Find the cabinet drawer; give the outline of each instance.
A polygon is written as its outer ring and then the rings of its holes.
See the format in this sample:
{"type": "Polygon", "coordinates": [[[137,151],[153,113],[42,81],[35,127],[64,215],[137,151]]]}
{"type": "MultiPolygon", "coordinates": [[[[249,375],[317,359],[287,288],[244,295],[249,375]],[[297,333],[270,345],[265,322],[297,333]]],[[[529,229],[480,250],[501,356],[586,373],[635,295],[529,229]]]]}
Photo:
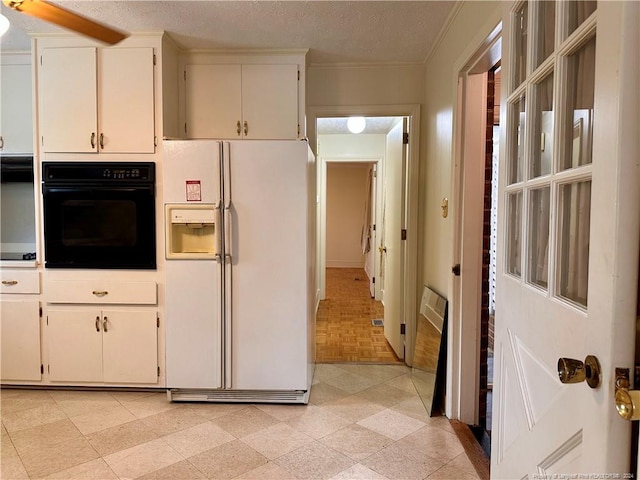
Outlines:
{"type": "Polygon", "coordinates": [[[157,286],[155,282],[123,282],[96,280],[87,280],[83,281],[77,280],[69,281],[51,281],[46,284],[47,303],[84,304],[136,304],[153,305],[157,304],[157,286]]]}
{"type": "Polygon", "coordinates": [[[35,271],[2,269],[0,272],[0,293],[36,294],[40,293],[40,280],[39,272],[35,271]]]}

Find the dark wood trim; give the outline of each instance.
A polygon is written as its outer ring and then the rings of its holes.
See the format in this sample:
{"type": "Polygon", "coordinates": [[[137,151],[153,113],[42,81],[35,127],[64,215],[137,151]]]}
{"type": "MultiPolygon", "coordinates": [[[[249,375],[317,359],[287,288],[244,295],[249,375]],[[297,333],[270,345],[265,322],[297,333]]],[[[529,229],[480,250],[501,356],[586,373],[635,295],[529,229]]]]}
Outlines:
{"type": "Polygon", "coordinates": [[[485,452],[478,442],[467,424],[454,420],[450,420],[450,423],[453,428],[467,455],[475,469],[477,474],[481,480],[488,480],[490,477],[490,462],[485,452]]]}

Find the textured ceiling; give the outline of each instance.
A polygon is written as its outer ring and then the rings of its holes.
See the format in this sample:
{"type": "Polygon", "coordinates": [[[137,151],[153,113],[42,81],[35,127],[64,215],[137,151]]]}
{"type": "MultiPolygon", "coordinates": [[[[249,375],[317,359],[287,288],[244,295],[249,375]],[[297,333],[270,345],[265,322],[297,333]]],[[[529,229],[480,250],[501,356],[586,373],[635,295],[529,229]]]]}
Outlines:
{"type": "MultiPolygon", "coordinates": [[[[339,118],[317,118],[317,135],[336,134],[350,134],[350,133],[347,127],[347,117],[343,117],[339,118]]],[[[365,130],[360,134],[387,134],[398,120],[398,117],[365,117],[366,122],[365,130]]]]}
{"type": "MultiPolygon", "coordinates": [[[[93,19],[130,32],[167,31],[181,47],[188,49],[309,49],[308,64],[377,63],[423,63],[454,5],[454,1],[183,1],[161,1],[131,0],[127,1],[69,0],[52,2],[93,19]]],[[[2,4],[2,12],[13,23],[9,32],[0,42],[2,49],[11,50],[29,48],[28,33],[60,32],[64,30],[44,22],[10,10],[2,4]]]]}

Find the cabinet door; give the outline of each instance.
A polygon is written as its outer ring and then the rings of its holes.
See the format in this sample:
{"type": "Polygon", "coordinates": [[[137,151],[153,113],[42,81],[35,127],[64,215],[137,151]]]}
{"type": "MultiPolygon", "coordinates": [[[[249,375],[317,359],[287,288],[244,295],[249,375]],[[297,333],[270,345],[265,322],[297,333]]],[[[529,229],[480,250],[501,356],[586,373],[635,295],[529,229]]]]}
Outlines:
{"type": "Polygon", "coordinates": [[[242,65],[242,106],[243,120],[246,124],[246,132],[243,138],[252,139],[295,139],[298,135],[298,65],[242,65]]]}
{"type": "Polygon", "coordinates": [[[97,108],[96,85],[96,49],[91,47],[82,48],[54,48],[44,49],[41,58],[41,64],[38,70],[40,77],[40,123],[43,152],[85,153],[97,151],[97,108]]]}
{"type": "Polygon", "coordinates": [[[241,137],[241,101],[241,65],[186,65],[185,101],[186,119],[186,132],[188,138],[204,138],[237,139],[241,137]]]}
{"type": "Polygon", "coordinates": [[[1,128],[0,135],[2,139],[0,143],[0,152],[5,153],[33,153],[32,96],[32,84],[31,65],[26,64],[2,65],[1,70],[0,100],[1,128]]]}
{"type": "Polygon", "coordinates": [[[102,382],[102,334],[101,315],[99,310],[91,309],[51,309],[48,313],[48,325],[47,329],[49,349],[49,366],[50,380],[55,381],[80,382],[102,382]]]}
{"type": "Polygon", "coordinates": [[[157,318],[155,310],[133,311],[125,311],[106,310],[102,311],[103,319],[103,363],[104,381],[110,383],[157,383],[158,354],[157,349],[157,318]]]}
{"type": "Polygon", "coordinates": [[[0,302],[0,354],[1,370],[0,374],[2,381],[13,380],[41,381],[40,322],[39,309],[39,301],[4,301],[0,302]]]}
{"type": "Polygon", "coordinates": [[[155,124],[154,119],[154,79],[153,48],[107,48],[99,50],[98,55],[99,142],[101,153],[154,153],[155,124]]]}

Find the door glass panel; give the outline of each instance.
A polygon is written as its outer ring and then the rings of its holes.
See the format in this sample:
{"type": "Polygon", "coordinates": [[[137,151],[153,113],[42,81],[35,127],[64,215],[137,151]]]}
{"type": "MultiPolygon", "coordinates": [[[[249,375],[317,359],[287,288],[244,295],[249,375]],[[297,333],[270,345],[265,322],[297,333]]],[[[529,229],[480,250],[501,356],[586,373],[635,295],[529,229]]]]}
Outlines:
{"type": "Polygon", "coordinates": [[[516,183],[522,181],[522,174],[524,158],[525,136],[525,110],[526,106],[525,97],[523,94],[517,101],[510,105],[510,114],[513,124],[510,134],[510,140],[511,150],[508,176],[510,184],[516,183]]]}
{"type": "Polygon", "coordinates": [[[522,201],[522,191],[508,195],[508,200],[507,211],[508,215],[507,238],[507,272],[519,277],[521,274],[521,223],[522,201]]]}
{"type": "Polygon", "coordinates": [[[576,52],[567,58],[567,78],[566,133],[561,164],[560,168],[564,170],[592,163],[593,112],[594,102],[595,67],[595,51],[596,41],[595,36],[576,52]]]}
{"type": "Polygon", "coordinates": [[[534,178],[543,175],[547,175],[551,173],[553,146],[553,74],[549,74],[544,80],[534,86],[535,92],[535,107],[533,135],[533,156],[531,164],[531,177],[534,178]]]}
{"type": "Polygon", "coordinates": [[[595,12],[597,5],[597,1],[572,0],[574,1],[565,2],[568,4],[568,14],[569,24],[568,35],[574,32],[591,14],[595,12]]]}
{"type": "Polygon", "coordinates": [[[559,197],[560,216],[558,252],[558,295],[586,308],[587,300],[588,283],[590,219],[591,180],[567,184],[560,186],[559,197]]]}
{"type": "Polygon", "coordinates": [[[527,50],[528,22],[528,3],[525,2],[521,9],[515,13],[514,26],[514,46],[513,85],[514,89],[522,83],[526,77],[527,50]]]}
{"type": "Polygon", "coordinates": [[[527,277],[529,282],[547,289],[548,281],[549,225],[550,205],[550,187],[532,190],[529,195],[529,226],[528,257],[528,273],[527,277]]]}
{"type": "Polygon", "coordinates": [[[534,64],[534,69],[538,67],[554,51],[555,33],[555,15],[556,1],[543,1],[537,3],[537,21],[538,27],[536,33],[536,46],[534,64]]]}

